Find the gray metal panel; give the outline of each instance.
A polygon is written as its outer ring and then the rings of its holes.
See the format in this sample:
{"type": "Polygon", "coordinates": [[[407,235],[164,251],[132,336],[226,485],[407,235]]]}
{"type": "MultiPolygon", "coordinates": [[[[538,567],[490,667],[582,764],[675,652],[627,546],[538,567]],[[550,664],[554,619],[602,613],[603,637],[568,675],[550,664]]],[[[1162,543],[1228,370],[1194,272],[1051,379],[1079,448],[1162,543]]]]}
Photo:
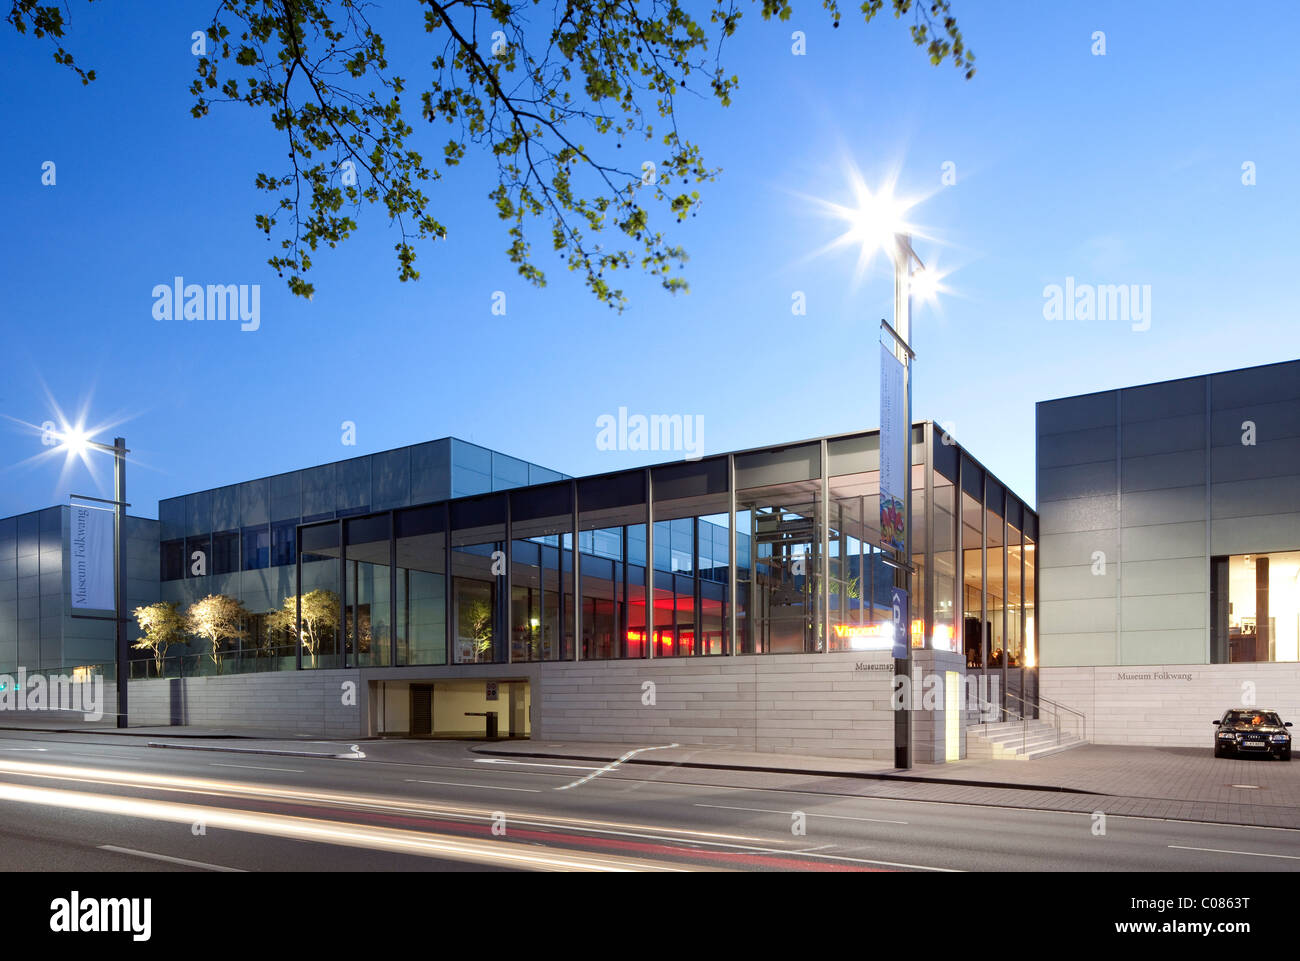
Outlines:
{"type": "Polygon", "coordinates": [[[821,444],[814,443],[795,446],[773,451],[763,451],[735,456],[736,489],[740,490],[763,486],[809,480],[820,477],[821,461],[821,444]]]}
{"type": "Polygon", "coordinates": [[[371,459],[373,494],[372,509],[379,510],[411,505],[411,447],[374,454],[371,459]]]}
{"type": "Polygon", "coordinates": [[[1109,494],[1113,495],[1117,487],[1117,475],[1116,462],[1113,457],[1109,460],[1051,468],[1039,468],[1037,475],[1037,498],[1040,505],[1045,501],[1109,494]]]}
{"type": "Polygon", "coordinates": [[[1149,420],[1168,419],[1190,414],[1204,415],[1205,409],[1205,379],[1199,377],[1148,385],[1144,385],[1125,389],[1122,396],[1123,423],[1127,432],[1127,425],[1149,420]]]}
{"type": "Polygon", "coordinates": [[[1143,456],[1125,457],[1121,467],[1122,488],[1124,492],[1183,487],[1194,484],[1203,484],[1205,477],[1205,449],[1199,449],[1143,456]]]}
{"type": "Polygon", "coordinates": [[[447,499],[450,495],[451,469],[450,440],[444,439],[411,447],[411,504],[427,503],[447,499]]]}
{"type": "Polygon", "coordinates": [[[338,509],[338,490],[336,482],[336,467],[333,463],[301,471],[302,491],[302,517],[333,512],[338,509]]]}
{"type": "Polygon", "coordinates": [[[1177,558],[1204,558],[1206,553],[1204,520],[1188,522],[1129,527],[1122,532],[1122,558],[1125,562],[1177,558]]]}
{"type": "Polygon", "coordinates": [[[1102,427],[1059,433],[1039,434],[1037,440],[1037,462],[1039,469],[1114,460],[1116,451],[1115,427],[1102,427]]]}
{"type": "MultiPolygon", "coordinates": [[[[1109,632],[1110,645],[1109,658],[1113,659],[1117,601],[1112,597],[1052,601],[1053,615],[1050,624],[1045,620],[1039,631],[1045,636],[1052,632],[1047,629],[1054,625],[1071,633],[1099,633],[1109,632]]],[[[1049,645],[1043,643],[1044,650],[1049,645]]]]}
{"type": "Polygon", "coordinates": [[[1047,502],[1040,506],[1040,530],[1043,537],[1057,533],[1113,529],[1117,526],[1118,514],[1115,495],[1108,495],[1047,502]]]}
{"type": "Polygon", "coordinates": [[[239,489],[237,485],[231,485],[214,490],[212,500],[212,531],[225,531],[238,529],[240,525],[239,489]]]}
{"type": "Polygon", "coordinates": [[[1102,665],[1114,663],[1115,637],[1113,628],[1109,631],[1085,633],[1074,632],[1051,634],[1040,626],[1041,649],[1039,656],[1039,667],[1102,665]]]}
{"type": "Polygon", "coordinates": [[[158,506],[161,539],[168,540],[184,537],[186,522],[186,509],[184,497],[175,497],[159,501],[158,506]]]}
{"type": "Polygon", "coordinates": [[[1211,522],[1210,551],[1215,555],[1274,552],[1295,550],[1300,543],[1300,512],[1273,515],[1216,519],[1211,522]]]}
{"type": "Polygon", "coordinates": [[[1282,485],[1295,490],[1300,489],[1300,439],[1289,438],[1247,446],[1239,444],[1211,449],[1212,479],[1214,483],[1236,481],[1254,478],[1292,478],[1282,485]]]}
{"type": "Polygon", "coordinates": [[[1148,420],[1124,425],[1122,432],[1122,454],[1126,458],[1186,450],[1203,450],[1206,445],[1206,426],[1204,413],[1148,420]]]}
{"type": "MultiPolygon", "coordinates": [[[[251,526],[268,523],[269,519],[269,480],[264,478],[239,484],[240,510],[240,526],[251,526]]],[[[172,539],[164,529],[162,540],[172,539]]]]}
{"type": "Polygon", "coordinates": [[[186,536],[199,535],[212,532],[212,494],[210,490],[186,495],[186,536]]]}
{"type": "Polygon", "coordinates": [[[496,452],[492,452],[492,480],[493,490],[502,490],[525,486],[529,483],[527,462],[496,452]]]}
{"type": "Polygon", "coordinates": [[[1042,569],[1039,573],[1039,601],[1043,604],[1061,600],[1073,600],[1105,597],[1113,602],[1116,590],[1117,565],[1113,556],[1109,554],[1104,574],[1093,574],[1094,570],[1101,570],[1091,565],[1042,569]]]}
{"type": "Polygon", "coordinates": [[[1215,410],[1300,398],[1300,360],[1211,375],[1212,403],[1215,410]]]}
{"type": "Polygon", "coordinates": [[[1280,483],[1276,477],[1259,479],[1217,483],[1211,485],[1211,510],[1214,519],[1290,513],[1300,508],[1300,490],[1295,483],[1280,483]]]}
{"type": "Polygon", "coordinates": [[[530,463],[528,466],[529,472],[529,483],[533,485],[547,483],[563,479],[565,475],[559,472],[530,463]]]}
{"type": "Polygon", "coordinates": [[[338,464],[336,477],[339,489],[337,509],[342,510],[360,508],[368,508],[371,504],[371,458],[367,456],[343,461],[338,464]]]}
{"type": "MultiPolygon", "coordinates": [[[[1121,664],[1128,666],[1145,665],[1189,664],[1206,663],[1204,628],[1185,628],[1144,631],[1122,631],[1121,636],[1121,664]]],[[[1204,601],[1208,608],[1208,597],[1204,601]]]]}
{"type": "Polygon", "coordinates": [[[270,521],[296,520],[304,516],[302,488],[303,480],[301,471],[294,471],[269,478],[269,517],[270,521]]]}
{"type": "Polygon", "coordinates": [[[1039,402],[1036,406],[1036,431],[1038,435],[1069,432],[1101,427],[1113,427],[1116,422],[1115,390],[1086,395],[1039,402]]]}
{"type": "Polygon", "coordinates": [[[1121,527],[1130,527],[1183,522],[1205,518],[1205,489],[1203,483],[1194,486],[1146,491],[1127,492],[1123,495],[1121,527]]]}
{"type": "MultiPolygon", "coordinates": [[[[1121,609],[1123,632],[1183,629],[1204,629],[1208,614],[1209,602],[1208,593],[1199,591],[1193,593],[1135,596],[1123,597],[1121,609]]],[[[1203,659],[1204,652],[1204,638],[1202,634],[1200,651],[1203,659]]]]}
{"type": "Polygon", "coordinates": [[[1128,596],[1188,594],[1194,592],[1205,597],[1208,605],[1208,561],[1204,556],[1142,561],[1123,561],[1122,594],[1128,596]]]}
{"type": "Polygon", "coordinates": [[[1300,400],[1287,400],[1282,402],[1253,404],[1224,410],[1215,410],[1211,416],[1211,428],[1212,442],[1215,446],[1232,447],[1241,447],[1246,430],[1242,425],[1248,422],[1253,423],[1255,442],[1259,444],[1284,438],[1300,438],[1300,400]]]}

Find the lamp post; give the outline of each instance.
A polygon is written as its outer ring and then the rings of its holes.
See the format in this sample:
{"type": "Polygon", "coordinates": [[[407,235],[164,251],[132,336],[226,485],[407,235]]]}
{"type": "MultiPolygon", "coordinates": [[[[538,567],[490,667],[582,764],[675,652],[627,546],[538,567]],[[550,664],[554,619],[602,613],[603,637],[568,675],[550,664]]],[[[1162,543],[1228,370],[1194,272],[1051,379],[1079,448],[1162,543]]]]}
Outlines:
{"type": "MultiPolygon", "coordinates": [[[[124,438],[116,437],[112,446],[92,440],[78,429],[64,431],[62,437],[63,445],[70,453],[81,454],[89,448],[113,454],[114,460],[114,496],[112,502],[114,510],[114,608],[117,703],[117,728],[126,728],[128,715],[128,692],[127,677],[129,666],[129,652],[125,606],[126,574],[125,556],[126,552],[126,491],[125,480],[126,456],[129,452],[124,438]]],[[[79,498],[93,500],[99,498],[79,498]]]]}
{"type": "MultiPolygon", "coordinates": [[[[902,632],[902,658],[895,657],[895,675],[909,678],[909,685],[903,689],[910,692],[912,603],[914,598],[913,581],[912,451],[911,395],[912,391],[911,362],[916,357],[911,345],[911,312],[912,262],[916,263],[919,272],[924,270],[924,265],[913,249],[909,233],[896,233],[893,238],[894,286],[894,324],[889,330],[894,340],[894,352],[901,363],[903,371],[902,412],[904,447],[902,454],[904,515],[903,532],[904,547],[895,578],[906,594],[908,608],[894,630],[902,632]]],[[[895,718],[895,768],[910,769],[912,765],[910,697],[904,697],[902,705],[895,718]]]]}

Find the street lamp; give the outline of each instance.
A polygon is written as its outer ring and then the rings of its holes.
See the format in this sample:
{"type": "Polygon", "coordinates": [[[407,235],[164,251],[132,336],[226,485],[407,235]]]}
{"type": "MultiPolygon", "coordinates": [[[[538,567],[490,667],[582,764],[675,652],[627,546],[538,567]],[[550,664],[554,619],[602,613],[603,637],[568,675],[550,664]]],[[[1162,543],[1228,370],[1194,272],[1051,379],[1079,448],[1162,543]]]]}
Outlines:
{"type": "Polygon", "coordinates": [[[84,458],[87,451],[92,449],[111,453],[114,458],[114,496],[112,501],[78,495],[78,499],[111,503],[114,508],[114,608],[117,691],[117,728],[127,728],[128,707],[127,678],[129,666],[129,654],[125,605],[126,569],[125,563],[126,531],[125,473],[127,449],[124,438],[116,437],[112,446],[92,440],[89,434],[77,427],[68,427],[58,435],[60,446],[70,454],[84,458]]]}

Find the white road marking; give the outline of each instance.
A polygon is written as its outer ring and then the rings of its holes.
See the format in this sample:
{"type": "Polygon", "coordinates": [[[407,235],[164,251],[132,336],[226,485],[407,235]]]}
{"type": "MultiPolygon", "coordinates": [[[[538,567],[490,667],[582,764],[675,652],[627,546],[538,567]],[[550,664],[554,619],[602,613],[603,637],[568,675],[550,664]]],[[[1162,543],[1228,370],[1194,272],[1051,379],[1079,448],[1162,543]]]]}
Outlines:
{"type": "Polygon", "coordinates": [[[49,750],[46,748],[2,748],[0,751],[11,752],[45,752],[49,750]]]}
{"type": "Polygon", "coordinates": [[[210,762],[210,766],[214,766],[271,771],[297,773],[304,773],[303,769],[290,769],[264,766],[233,764],[217,762],[210,762]]]}
{"type": "MultiPolygon", "coordinates": [[[[905,825],[910,823],[906,821],[825,814],[806,812],[807,816],[843,820],[905,825]]],[[[756,808],[700,803],[693,805],[699,807],[762,813],[780,814],[788,816],[793,812],[786,810],[760,809],[756,808]]]]}
{"type": "Polygon", "coordinates": [[[615,760],[584,777],[565,785],[557,787],[554,790],[565,790],[582,785],[603,774],[614,771],[623,763],[639,753],[662,749],[668,749],[678,747],[677,742],[669,745],[651,746],[628,751],[615,760]]]}
{"type": "Polygon", "coordinates": [[[415,779],[406,779],[407,783],[421,783],[437,785],[456,786],[494,790],[500,790],[531,793],[541,793],[539,789],[510,787],[494,785],[489,785],[458,782],[449,782],[415,779]]]}
{"type": "Polygon", "coordinates": [[[1214,849],[1176,845],[1169,845],[1169,848],[1183,850],[1242,855],[1274,858],[1296,860],[1300,860],[1300,856],[1239,851],[1219,849],[1214,849]]]}
{"type": "Polygon", "coordinates": [[[188,866],[197,867],[213,871],[235,873],[246,873],[244,869],[212,864],[204,862],[110,845],[99,845],[99,849],[112,852],[131,855],[156,860],[188,866]]]}
{"type": "Polygon", "coordinates": [[[486,758],[484,759],[475,759],[475,763],[486,764],[501,764],[558,769],[570,769],[594,771],[601,769],[597,766],[543,763],[511,760],[495,758],[486,758]]]}

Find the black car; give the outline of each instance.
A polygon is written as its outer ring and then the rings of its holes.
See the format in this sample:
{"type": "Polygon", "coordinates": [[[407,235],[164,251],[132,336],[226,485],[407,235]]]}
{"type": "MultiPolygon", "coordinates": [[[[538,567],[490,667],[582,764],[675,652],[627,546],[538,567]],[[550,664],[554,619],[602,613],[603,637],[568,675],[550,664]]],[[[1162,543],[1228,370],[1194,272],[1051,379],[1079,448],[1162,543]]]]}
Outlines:
{"type": "Polygon", "coordinates": [[[1282,722],[1277,712],[1243,709],[1229,709],[1221,719],[1213,722],[1217,729],[1214,740],[1215,757],[1258,755],[1267,757],[1274,756],[1286,761],[1291,759],[1291,734],[1285,729],[1292,726],[1291,722],[1282,722]]]}

